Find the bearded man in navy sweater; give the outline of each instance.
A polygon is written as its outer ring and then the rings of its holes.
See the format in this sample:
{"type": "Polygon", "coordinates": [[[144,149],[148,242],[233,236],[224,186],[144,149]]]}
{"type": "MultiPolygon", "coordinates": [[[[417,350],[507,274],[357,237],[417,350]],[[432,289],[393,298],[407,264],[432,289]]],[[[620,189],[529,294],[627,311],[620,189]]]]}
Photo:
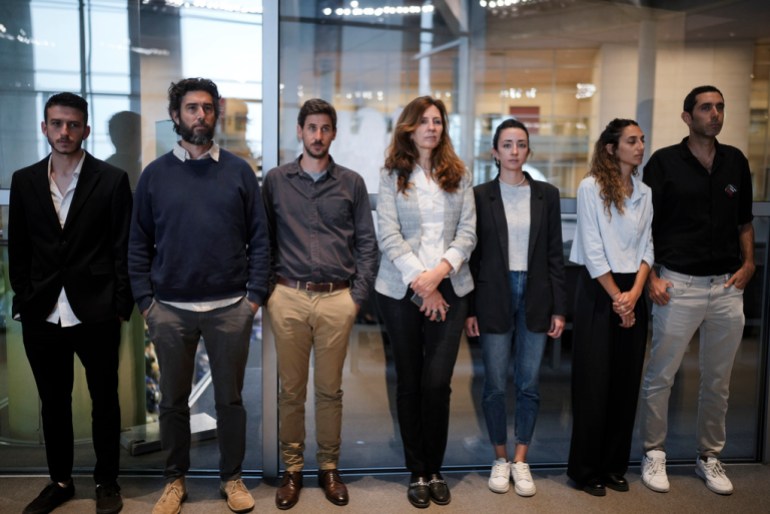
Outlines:
{"type": "Polygon", "coordinates": [[[160,430],[162,447],[167,453],[164,475],[166,486],[152,514],[178,513],[186,496],[185,477],[190,465],[190,414],[188,403],[198,342],[203,337],[210,362],[215,396],[220,455],[221,492],[232,512],[248,512],[254,508],[254,500],[240,478],[245,449],[246,414],[241,397],[253,318],[268,293],[269,247],[264,210],[259,186],[254,172],[245,161],[218,146],[213,137],[220,110],[220,96],[216,85],[208,79],[192,78],[173,83],[168,91],[170,116],[181,139],[170,152],[150,163],[141,175],[136,189],[129,243],[129,273],[134,298],[147,323],[150,337],[156,346],[161,372],[160,430]]]}

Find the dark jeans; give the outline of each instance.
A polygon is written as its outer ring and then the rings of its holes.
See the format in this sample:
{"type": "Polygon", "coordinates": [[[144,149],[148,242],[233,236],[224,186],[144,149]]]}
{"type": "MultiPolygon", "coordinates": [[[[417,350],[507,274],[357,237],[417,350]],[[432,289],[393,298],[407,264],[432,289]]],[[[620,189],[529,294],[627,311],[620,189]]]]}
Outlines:
{"type": "Polygon", "coordinates": [[[66,328],[47,322],[22,322],[24,348],[32,369],[42,406],[41,413],[47,460],[51,481],[66,482],[71,478],[73,463],[72,391],[74,378],[74,354],[78,356],[85,369],[87,383],[92,403],[92,438],[96,459],[93,478],[97,484],[113,483],[117,479],[119,468],[120,440],[120,411],[118,393],[118,370],[120,335],[120,323],[116,317],[115,321],[100,323],[86,323],[66,328]]]}
{"type": "MultiPolygon", "coordinates": [[[[648,315],[644,293],[638,300],[634,309],[636,322],[631,328],[620,328],[620,316],[613,312],[611,299],[601,285],[583,268],[578,278],[575,299],[572,375],[572,401],[573,423],[567,475],[580,485],[593,480],[601,480],[605,474],[625,474],[628,466],[647,337],[648,315]]],[[[629,291],[633,285],[635,274],[612,274],[621,291],[629,291]]]]}
{"type": "Polygon", "coordinates": [[[401,301],[377,293],[378,302],[392,348],[397,377],[397,408],[400,431],[404,447],[406,466],[411,473],[423,475],[440,472],[447,443],[450,406],[451,381],[467,310],[467,297],[456,297],[449,280],[444,280],[438,287],[450,307],[444,322],[432,322],[409,300],[414,292],[410,289],[401,301]]]}
{"type": "Polygon", "coordinates": [[[156,347],[161,374],[160,379],[161,399],[159,409],[162,448],[168,451],[164,476],[169,481],[185,475],[190,466],[190,412],[188,401],[192,384],[196,350],[199,340],[203,337],[210,364],[214,391],[220,459],[220,477],[223,481],[240,478],[245,449],[246,411],[241,397],[253,318],[253,314],[247,301],[243,299],[234,305],[206,312],[195,312],[180,309],[154,301],[147,315],[149,334],[156,347]]]}

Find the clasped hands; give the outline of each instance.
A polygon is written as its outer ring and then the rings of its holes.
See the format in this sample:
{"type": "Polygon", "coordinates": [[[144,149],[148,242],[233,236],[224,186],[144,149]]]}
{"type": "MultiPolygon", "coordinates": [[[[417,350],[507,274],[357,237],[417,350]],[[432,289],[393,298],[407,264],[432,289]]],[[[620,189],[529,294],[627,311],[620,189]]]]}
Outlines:
{"type": "Polygon", "coordinates": [[[629,291],[625,292],[618,292],[612,297],[613,303],[612,302],[613,311],[620,316],[621,320],[620,326],[624,328],[631,328],[635,323],[635,318],[634,309],[638,296],[629,291]]]}
{"type": "Polygon", "coordinates": [[[411,282],[410,286],[414,292],[420,296],[423,301],[420,310],[427,317],[432,321],[442,321],[446,319],[446,314],[449,309],[449,305],[437,289],[445,274],[440,271],[442,270],[432,269],[423,272],[411,282]]]}

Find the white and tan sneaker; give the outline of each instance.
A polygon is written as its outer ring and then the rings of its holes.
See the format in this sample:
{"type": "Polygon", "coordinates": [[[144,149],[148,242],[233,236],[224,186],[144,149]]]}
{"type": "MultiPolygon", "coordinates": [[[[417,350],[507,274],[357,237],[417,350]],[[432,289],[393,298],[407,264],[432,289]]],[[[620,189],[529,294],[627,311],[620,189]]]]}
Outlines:
{"type": "Polygon", "coordinates": [[[641,469],[641,476],[643,484],[650,489],[654,491],[664,493],[669,491],[670,487],[666,471],[666,453],[660,450],[649,450],[643,457],[641,469]]]}
{"type": "Polygon", "coordinates": [[[529,466],[526,462],[515,462],[511,464],[511,474],[515,487],[515,491],[519,496],[528,497],[533,496],[536,492],[536,487],[532,478],[529,466]]]}
{"type": "Polygon", "coordinates": [[[708,489],[718,494],[725,495],[729,495],[733,493],[733,485],[727,476],[723,467],[720,461],[714,457],[710,457],[705,461],[699,457],[696,463],[696,474],[703,479],[708,489]]]}
{"type": "Polygon", "coordinates": [[[509,490],[510,484],[510,463],[503,458],[498,458],[493,463],[488,482],[488,486],[490,490],[496,493],[505,493],[509,490]]]}

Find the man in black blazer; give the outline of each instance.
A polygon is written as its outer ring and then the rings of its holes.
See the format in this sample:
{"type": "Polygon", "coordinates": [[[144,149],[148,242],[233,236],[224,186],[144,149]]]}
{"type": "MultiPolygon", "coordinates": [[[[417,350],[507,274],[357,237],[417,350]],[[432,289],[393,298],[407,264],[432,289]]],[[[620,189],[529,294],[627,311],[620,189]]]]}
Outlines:
{"type": "Polygon", "coordinates": [[[127,271],[127,245],[132,199],[128,178],[125,172],[93,157],[80,147],[90,133],[86,100],[72,93],[61,93],[51,97],[46,104],[41,128],[51,147],[51,154],[38,163],[15,172],[11,183],[8,231],[10,281],[15,294],[13,300],[13,317],[21,322],[24,346],[40,396],[44,438],[51,482],[24,510],[24,514],[47,513],[72,497],[73,438],[71,400],[74,354],[78,356],[84,367],[92,404],[92,436],[96,457],[94,474],[98,514],[118,513],[123,507],[118,485],[120,414],[118,391],[118,349],[120,341],[120,322],[129,319],[133,306],[127,271]]]}

